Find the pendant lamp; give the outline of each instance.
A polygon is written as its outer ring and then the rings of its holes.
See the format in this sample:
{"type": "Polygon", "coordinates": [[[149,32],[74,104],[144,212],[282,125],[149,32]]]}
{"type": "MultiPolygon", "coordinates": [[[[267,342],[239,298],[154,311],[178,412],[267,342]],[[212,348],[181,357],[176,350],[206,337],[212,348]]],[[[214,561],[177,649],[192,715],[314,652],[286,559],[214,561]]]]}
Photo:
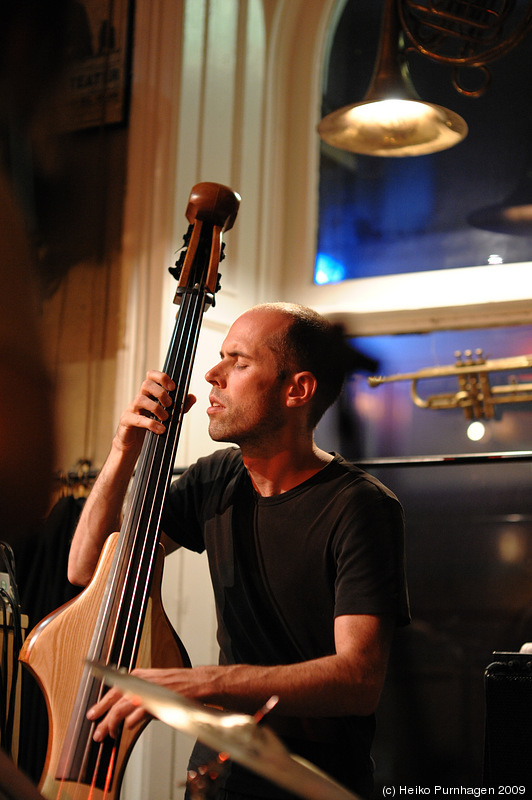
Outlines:
{"type": "Polygon", "coordinates": [[[333,147],[360,154],[391,157],[418,156],[451,148],[464,139],[468,131],[467,123],[457,114],[441,106],[422,101],[417,94],[412,84],[406,59],[400,51],[401,32],[396,0],[386,0],[384,7],[378,53],[371,83],[364,100],[358,103],[341,108],[325,116],[319,124],[317,130],[322,140],[333,147]]]}

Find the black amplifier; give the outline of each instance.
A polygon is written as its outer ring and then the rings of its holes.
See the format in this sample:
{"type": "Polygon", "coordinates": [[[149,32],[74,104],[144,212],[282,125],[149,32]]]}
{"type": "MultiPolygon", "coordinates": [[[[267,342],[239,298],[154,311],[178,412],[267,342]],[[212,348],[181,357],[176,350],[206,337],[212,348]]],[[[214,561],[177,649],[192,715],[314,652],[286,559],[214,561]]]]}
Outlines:
{"type": "Polygon", "coordinates": [[[499,791],[501,787],[513,788],[515,793],[522,787],[526,787],[520,794],[532,797],[532,654],[526,653],[494,652],[492,661],[485,670],[486,716],[484,759],[484,785],[499,791]]]}

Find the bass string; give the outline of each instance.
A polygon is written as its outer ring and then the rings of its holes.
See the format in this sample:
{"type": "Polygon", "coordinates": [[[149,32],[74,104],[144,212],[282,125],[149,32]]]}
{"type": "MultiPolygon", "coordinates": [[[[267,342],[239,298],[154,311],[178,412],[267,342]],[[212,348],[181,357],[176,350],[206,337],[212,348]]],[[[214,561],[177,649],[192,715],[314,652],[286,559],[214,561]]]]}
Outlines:
{"type": "MultiPolygon", "coordinates": [[[[205,306],[204,298],[191,298],[187,296],[182,298],[181,316],[185,316],[180,326],[186,333],[186,340],[181,347],[170,346],[169,359],[164,368],[167,373],[173,377],[177,386],[183,387],[181,404],[174,406],[172,420],[176,420],[179,428],[183,413],[183,407],[192,370],[192,358],[196,349],[198,334],[198,325],[191,324],[200,318],[205,306]]],[[[173,465],[173,456],[177,447],[177,436],[168,435],[164,436],[163,454],[161,460],[154,461],[156,445],[162,439],[153,435],[145,450],[141,472],[146,469],[149,462],[158,467],[159,473],[156,477],[157,485],[165,478],[164,467],[168,462],[168,451],[172,452],[168,478],[171,479],[171,469],[173,465]]],[[[136,524],[127,526],[133,540],[138,540],[145,517],[146,506],[152,504],[148,511],[148,523],[153,519],[156,493],[150,493],[148,487],[139,482],[139,492],[133,500],[134,505],[132,515],[136,520],[136,524]]],[[[132,606],[122,588],[118,601],[120,612],[126,607],[127,629],[134,629],[133,646],[130,651],[128,664],[124,664],[124,642],[118,659],[119,665],[132,669],[135,655],[142,628],[141,621],[137,618],[132,625],[132,606]]],[[[92,744],[92,735],[96,722],[90,728],[90,734],[85,743],[83,756],[77,778],[80,783],[87,766],[92,744]]],[[[121,585],[131,585],[131,575],[135,574],[135,589],[134,594],[138,595],[138,571],[137,566],[130,553],[125,571],[126,579],[121,585]]],[[[118,637],[118,623],[114,622],[110,637],[107,629],[107,637],[110,644],[108,653],[105,657],[105,663],[109,664],[111,651],[118,637]]],[[[90,692],[91,675],[87,674],[87,682],[86,701],[80,710],[80,715],[86,713],[90,692]]],[[[100,745],[93,777],[93,783],[100,765],[102,746],[100,745]]],[[[145,536],[140,560],[145,560],[146,556],[147,540],[145,536]]],[[[148,587],[144,586],[140,605],[145,604],[148,587]]],[[[103,696],[104,683],[101,683],[97,700],[103,696]]],[[[101,620],[102,636],[106,620],[101,620]]],[[[153,560],[153,552],[149,555],[150,567],[153,560]]],[[[125,547],[131,548],[131,542],[125,541],[125,547]]]]}
{"type": "MultiPolygon", "coordinates": [[[[194,335],[197,341],[200,319],[205,307],[206,297],[205,274],[200,283],[180,295],[180,306],[177,323],[174,328],[172,340],[163,370],[173,378],[177,387],[176,393],[181,391],[181,397],[177,397],[174,407],[179,406],[179,425],[183,412],[183,408],[190,370],[191,362],[195,347],[191,348],[190,343],[183,339],[183,330],[189,336],[194,335]],[[183,382],[183,371],[178,377],[177,366],[182,370],[186,365],[188,370],[187,381],[183,382]]],[[[149,436],[141,455],[137,473],[146,474],[148,462],[153,474],[154,450],[160,447],[161,438],[164,438],[165,449],[159,462],[160,470],[172,468],[165,460],[166,443],[171,439],[168,431],[163,437],[149,436]]],[[[199,255],[198,251],[206,250],[206,245],[210,244],[211,251],[215,241],[209,243],[204,240],[210,235],[214,241],[214,228],[197,219],[194,226],[198,231],[198,236],[192,235],[189,248],[194,247],[194,255],[199,255]]],[[[130,507],[132,518],[140,519],[144,509],[148,487],[147,481],[143,486],[140,482],[135,486],[133,502],[130,507]]],[[[202,269],[207,272],[209,262],[204,253],[202,269]]],[[[176,440],[171,442],[172,450],[175,454],[176,440]]],[[[175,412],[170,423],[175,424],[175,412]]],[[[152,505],[159,500],[154,498],[152,505]]],[[[136,530],[136,524],[131,527],[136,530]]],[[[160,481],[160,474],[156,482],[160,481]]]]}
{"type": "MultiPolygon", "coordinates": [[[[135,534],[141,544],[139,561],[148,566],[146,571],[151,574],[159,536],[154,534],[159,530],[163,499],[172,476],[172,471],[186,396],[192,368],[192,359],[197,341],[197,331],[199,319],[203,310],[204,302],[201,296],[187,301],[183,310],[184,320],[180,320],[181,331],[185,331],[185,341],[181,335],[180,347],[171,349],[164,371],[172,377],[179,388],[181,396],[176,398],[168,426],[167,434],[163,438],[153,435],[154,449],[160,444],[160,457],[154,458],[150,468],[152,481],[145,481],[139,494],[140,509],[135,534]],[[153,536],[145,536],[145,530],[149,527],[153,529],[153,536]]],[[[136,612],[128,598],[123,596],[119,602],[126,610],[127,629],[135,632],[132,650],[124,656],[124,639],[119,658],[119,666],[133,667],[134,656],[142,630],[142,619],[131,619],[136,612]],[[129,663],[124,663],[125,658],[130,658],[129,663]]],[[[136,562],[130,560],[126,584],[135,586],[134,594],[138,597],[140,607],[145,607],[150,587],[147,581],[142,587],[140,583],[141,575],[136,562]]]]}
{"type": "MultiPolygon", "coordinates": [[[[139,461],[130,500],[120,534],[118,558],[115,555],[116,570],[110,574],[109,582],[116,593],[108,605],[113,609],[113,618],[117,618],[116,609],[122,608],[126,602],[126,596],[123,589],[130,581],[132,575],[137,569],[135,546],[140,542],[146,547],[145,529],[153,521],[153,509],[156,501],[153,495],[153,484],[161,482],[169,439],[168,435],[160,436],[148,432],[139,461]],[[157,459],[157,447],[161,448],[162,442],[162,457],[157,459]],[[121,592],[118,596],[116,592],[121,587],[121,592]],[[159,469],[158,475],[156,471],[157,465],[159,469]],[[122,573],[119,577],[118,572],[122,573]]],[[[102,619],[99,626],[99,658],[106,658],[103,652],[103,639],[106,631],[109,642],[109,619],[102,619]]],[[[181,316],[185,319],[174,330],[174,340],[179,332],[178,327],[189,326],[191,313],[195,310],[189,308],[190,303],[186,302],[181,316]]],[[[173,360],[177,362],[182,359],[181,349],[173,341],[170,351],[178,351],[173,360]]],[[[116,635],[116,624],[110,638],[112,648],[116,635]]],[[[141,561],[145,554],[141,551],[141,561]]],[[[171,372],[175,372],[174,366],[171,372]]]]}
{"type": "MultiPolygon", "coordinates": [[[[81,701],[76,704],[75,714],[76,736],[70,736],[67,744],[68,748],[65,758],[66,771],[70,774],[78,752],[77,782],[81,784],[86,771],[91,748],[95,746],[92,739],[95,724],[89,726],[86,737],[82,736],[83,725],[89,705],[103,696],[104,684],[100,682],[97,697],[94,699],[93,688],[96,682],[86,667],[81,680],[81,701]]],[[[101,614],[96,626],[97,630],[96,643],[92,645],[89,655],[90,660],[103,660],[104,637],[106,632],[112,646],[117,636],[117,627],[116,622],[118,614],[112,615],[113,606],[116,606],[116,598],[108,592],[104,605],[105,613],[101,614]],[[114,624],[109,638],[110,625],[113,620],[114,624]]],[[[108,581],[111,587],[121,586],[122,581],[118,580],[118,573],[126,562],[126,582],[133,569],[131,554],[126,559],[123,553],[116,553],[114,561],[115,568],[111,570],[108,581]]],[[[131,549],[131,541],[138,537],[138,530],[140,523],[140,507],[144,501],[142,494],[141,501],[136,500],[137,509],[133,516],[138,517],[136,527],[129,522],[125,529],[133,534],[121,536],[117,549],[126,550],[131,549]]],[[[144,449],[145,461],[153,457],[154,452],[153,444],[144,449]]],[[[118,602],[118,606],[123,605],[126,599],[122,590],[118,602]]],[[[98,752],[96,768],[93,774],[93,783],[101,757],[100,752],[98,752]]],[[[57,797],[62,797],[64,784],[62,780],[57,797]]],[[[110,664],[110,650],[105,656],[105,663],[110,664]]],[[[73,789],[69,781],[69,792],[73,789]]]]}
{"type": "MultiPolygon", "coordinates": [[[[155,474],[154,461],[157,447],[161,448],[161,441],[164,441],[164,448],[162,458],[159,462],[159,473],[167,466],[163,463],[166,457],[165,453],[168,436],[163,434],[164,439],[160,436],[148,433],[136,472],[136,478],[131,496],[131,501],[128,506],[122,530],[130,531],[129,538],[125,540],[125,547],[128,551],[132,549],[131,541],[137,537],[138,527],[145,521],[146,505],[151,488],[149,481],[140,479],[150,472],[151,476],[155,475],[155,480],[159,482],[161,476],[155,474]]],[[[175,367],[165,365],[165,371],[172,375],[175,371],[175,367]]],[[[184,308],[185,322],[188,322],[189,308],[184,308]]],[[[179,351],[173,360],[177,361],[180,357],[179,351]]],[[[176,331],[179,332],[177,324],[174,333],[174,339],[176,339],[176,331]]],[[[175,342],[170,351],[176,351],[175,342]]],[[[189,305],[188,300],[184,306],[189,305]]]]}

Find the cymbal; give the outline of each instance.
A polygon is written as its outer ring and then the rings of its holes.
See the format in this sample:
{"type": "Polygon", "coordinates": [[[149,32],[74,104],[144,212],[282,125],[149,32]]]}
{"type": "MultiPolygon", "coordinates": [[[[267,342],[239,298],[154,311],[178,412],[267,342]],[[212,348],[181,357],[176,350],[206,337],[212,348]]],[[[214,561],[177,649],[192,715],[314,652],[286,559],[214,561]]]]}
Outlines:
{"type": "Polygon", "coordinates": [[[92,672],[110,686],[115,686],[124,694],[144,707],[151,715],[174,728],[199,740],[216,751],[227,753],[231,759],[271,781],[307,800],[361,800],[356,796],[308,761],[288,751],[273,731],[263,724],[259,726],[252,716],[224,711],[199,704],[168,689],[144,680],[118,669],[89,661],[92,672]]]}

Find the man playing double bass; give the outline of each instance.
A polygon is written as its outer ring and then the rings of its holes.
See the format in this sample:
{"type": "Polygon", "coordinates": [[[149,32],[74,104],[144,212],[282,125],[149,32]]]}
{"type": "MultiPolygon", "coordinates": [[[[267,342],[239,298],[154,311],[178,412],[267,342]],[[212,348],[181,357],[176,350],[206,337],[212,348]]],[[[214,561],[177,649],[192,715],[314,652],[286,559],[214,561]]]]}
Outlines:
{"type": "MultiPolygon", "coordinates": [[[[208,411],[210,438],[235,445],[200,459],[172,484],[162,515],[163,542],[169,551],[180,545],[208,555],[218,618],[219,665],[184,668],[135,670],[135,674],[197,701],[253,715],[274,694],[280,699],[267,721],[291,752],[301,755],[353,791],[367,798],[372,788],[371,744],[375,725],[374,715],[383,685],[394,627],[409,622],[409,611],[404,569],[403,514],[397,498],[378,481],[341,457],[317,448],[312,434],[321,416],[340,393],[347,366],[347,349],[339,331],[316,312],[302,306],[276,303],[254,307],[238,318],[223,342],[220,361],[204,376],[212,386],[208,411]]],[[[68,579],[83,586],[89,582],[106,536],[118,529],[123,499],[146,432],[162,433],[174,383],[163,373],[151,371],[121,418],[108,458],[88,499],[72,543],[68,579]]],[[[116,735],[122,720],[134,725],[146,713],[112,690],[88,714],[96,721],[95,739],[116,735]]],[[[286,798],[291,795],[234,763],[230,765],[217,798],[286,798]]],[[[213,756],[197,743],[190,762],[193,767],[207,763],[213,756]]]]}

